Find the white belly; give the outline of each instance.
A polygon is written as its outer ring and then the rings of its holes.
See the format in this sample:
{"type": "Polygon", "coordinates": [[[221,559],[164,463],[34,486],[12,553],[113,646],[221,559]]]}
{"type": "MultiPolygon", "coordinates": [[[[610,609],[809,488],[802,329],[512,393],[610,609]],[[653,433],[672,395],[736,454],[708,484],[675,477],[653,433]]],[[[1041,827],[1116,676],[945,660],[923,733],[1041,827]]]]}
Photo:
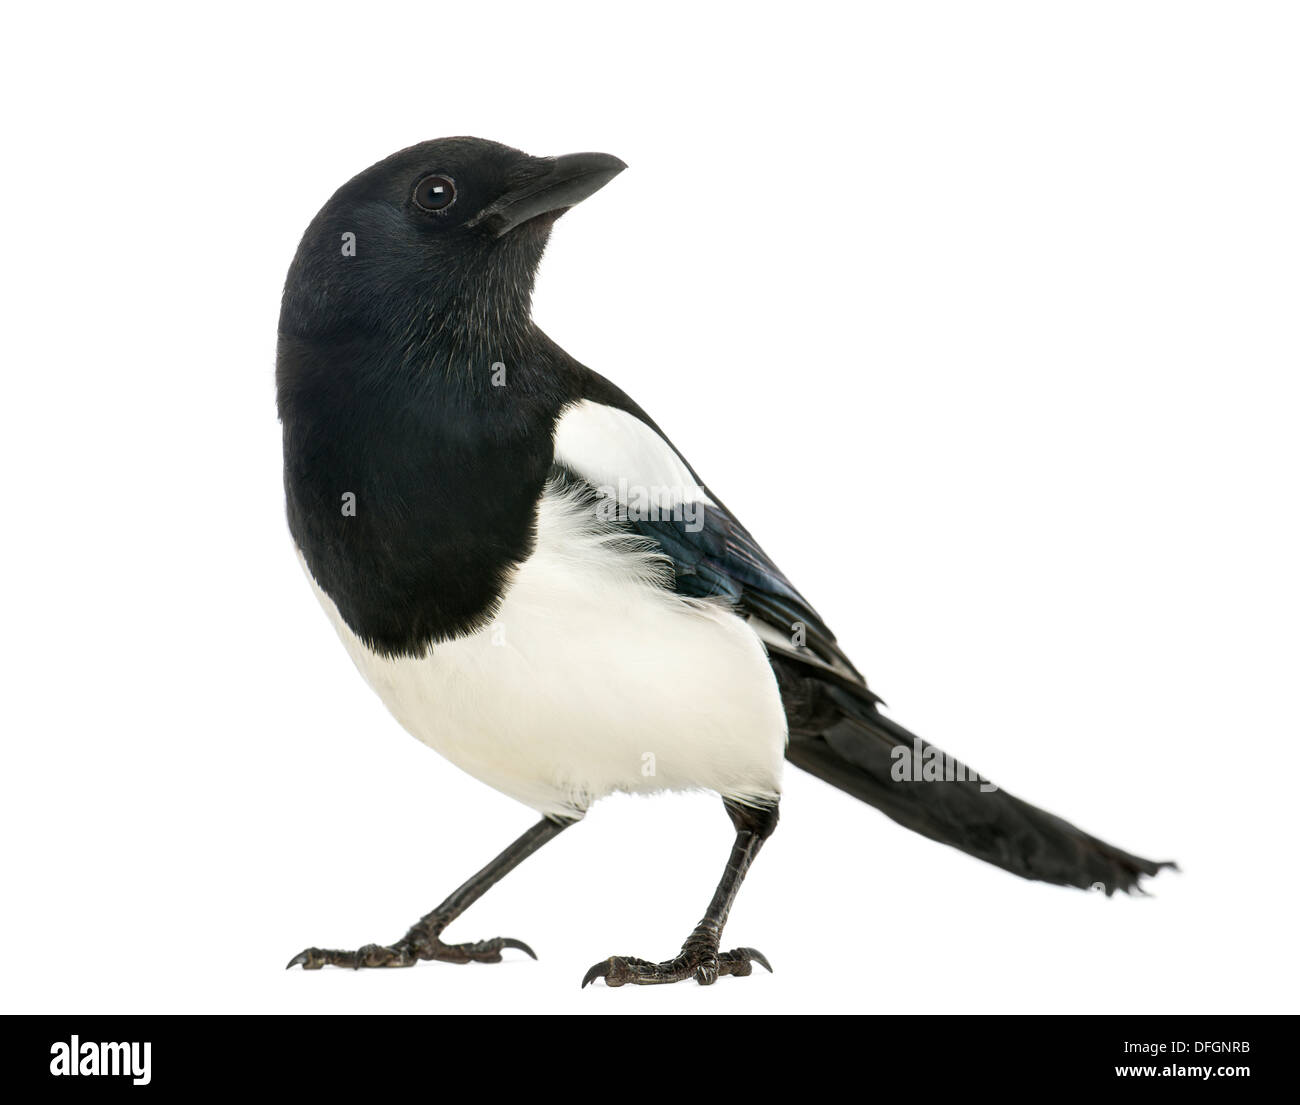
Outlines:
{"type": "Polygon", "coordinates": [[[779,795],[787,723],[762,643],[745,622],[720,604],[683,599],[657,584],[664,562],[597,523],[590,510],[549,492],[539,508],[537,549],[514,575],[492,627],[432,648],[424,657],[389,659],[371,652],[343,622],[333,601],[317,587],[316,592],[358,668],[403,727],[465,771],[543,813],[576,815],[610,792],[707,789],[745,801],[772,799],[779,795]]]}

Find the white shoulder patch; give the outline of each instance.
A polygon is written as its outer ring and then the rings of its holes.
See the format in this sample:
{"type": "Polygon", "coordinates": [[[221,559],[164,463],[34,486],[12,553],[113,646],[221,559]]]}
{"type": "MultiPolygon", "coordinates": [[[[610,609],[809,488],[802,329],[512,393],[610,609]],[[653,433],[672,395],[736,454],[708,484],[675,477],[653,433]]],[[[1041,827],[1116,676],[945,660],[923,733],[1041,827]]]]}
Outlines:
{"type": "Polygon", "coordinates": [[[590,483],[603,496],[625,504],[641,502],[663,511],[691,503],[714,504],[673,448],[649,426],[625,411],[589,400],[580,400],[563,410],[555,428],[555,459],[590,483]]]}

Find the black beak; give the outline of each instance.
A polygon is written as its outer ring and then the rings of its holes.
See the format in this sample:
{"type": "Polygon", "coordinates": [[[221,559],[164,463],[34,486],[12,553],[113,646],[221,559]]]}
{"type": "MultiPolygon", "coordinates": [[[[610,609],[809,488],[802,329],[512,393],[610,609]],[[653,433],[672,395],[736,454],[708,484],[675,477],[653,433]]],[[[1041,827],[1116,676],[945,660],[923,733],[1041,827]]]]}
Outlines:
{"type": "Polygon", "coordinates": [[[537,160],[537,169],[469,221],[469,226],[484,225],[496,238],[536,216],[571,207],[596,192],[627,167],[619,158],[604,153],[579,153],[537,160]]]}

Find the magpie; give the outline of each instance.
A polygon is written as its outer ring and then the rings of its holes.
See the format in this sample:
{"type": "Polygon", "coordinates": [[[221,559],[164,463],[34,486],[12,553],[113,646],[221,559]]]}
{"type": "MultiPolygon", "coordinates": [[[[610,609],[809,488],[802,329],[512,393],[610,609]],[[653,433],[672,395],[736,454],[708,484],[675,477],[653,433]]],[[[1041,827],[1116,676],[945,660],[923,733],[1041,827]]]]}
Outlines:
{"type": "Polygon", "coordinates": [[[597,152],[538,158],[492,141],[457,136],[419,143],[380,161],[339,188],[308,226],[288,272],[279,319],[276,375],[288,524],[311,586],[357,669],[404,728],[465,771],[535,810],[542,819],[394,942],[344,950],[309,947],[287,966],[406,967],[423,960],[498,962],[507,947],[534,955],[522,940],[444,943],[443,930],[495,883],[612,792],[706,791],[720,796],[736,837],[715,895],[676,956],[663,962],[614,955],[592,966],[581,983],[654,984],[749,975],[768,960],[751,946],[722,951],[722,930],[747,869],[776,826],[786,760],[921,833],[1030,880],[1129,893],[1167,864],[1131,855],[1001,790],[890,719],[824,621],[638,403],[548,339],[530,317],[533,280],[555,221],[627,168],[620,159],[597,152]]]}

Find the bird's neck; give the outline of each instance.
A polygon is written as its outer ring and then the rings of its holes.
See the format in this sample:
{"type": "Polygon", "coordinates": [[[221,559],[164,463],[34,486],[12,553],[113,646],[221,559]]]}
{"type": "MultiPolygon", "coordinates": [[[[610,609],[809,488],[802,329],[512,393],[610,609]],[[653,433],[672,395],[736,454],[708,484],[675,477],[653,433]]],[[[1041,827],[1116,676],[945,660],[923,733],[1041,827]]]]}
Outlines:
{"type": "Polygon", "coordinates": [[[532,288],[541,250],[523,245],[473,258],[462,271],[436,271],[428,288],[411,287],[410,297],[389,315],[385,347],[401,351],[403,359],[434,381],[449,375],[460,377],[469,368],[487,387],[500,387],[501,374],[535,359],[538,346],[545,343],[531,319],[532,288]]]}
{"type": "Polygon", "coordinates": [[[431,383],[449,379],[463,380],[467,372],[471,380],[484,387],[500,386],[503,369],[507,379],[512,369],[532,360],[538,343],[537,330],[531,319],[527,295],[521,298],[455,298],[434,312],[412,319],[399,336],[404,361],[415,367],[422,378],[431,383]]]}
{"type": "Polygon", "coordinates": [[[495,309],[489,302],[449,302],[440,309],[408,314],[392,313],[379,325],[320,335],[281,333],[277,362],[278,399],[281,418],[294,423],[303,415],[308,426],[355,421],[377,433],[387,435],[394,420],[417,423],[431,412],[459,412],[466,430],[477,423],[485,435],[497,436],[509,425],[521,432],[549,432],[550,419],[572,396],[577,365],[537,327],[523,306],[495,309]]]}

